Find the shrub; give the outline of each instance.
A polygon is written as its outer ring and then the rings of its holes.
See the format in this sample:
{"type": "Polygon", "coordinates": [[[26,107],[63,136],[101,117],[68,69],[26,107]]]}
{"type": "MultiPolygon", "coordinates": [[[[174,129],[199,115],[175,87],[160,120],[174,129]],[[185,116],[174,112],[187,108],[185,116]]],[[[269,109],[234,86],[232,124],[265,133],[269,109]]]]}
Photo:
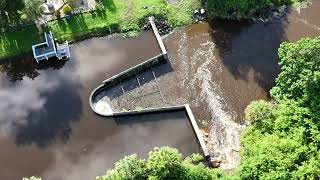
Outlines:
{"type": "Polygon", "coordinates": [[[149,153],[149,157],[148,161],[146,165],[149,172],[152,179],[181,179],[181,177],[183,173],[183,169],[181,164],[182,162],[182,155],[176,150],[178,149],[174,149],[167,147],[164,147],[160,148],[156,148],[152,151],[149,153]]]}
{"type": "Polygon", "coordinates": [[[149,153],[149,157],[147,162],[142,160],[138,159],[136,155],[128,156],[121,160],[117,162],[115,167],[113,170],[109,170],[105,176],[97,177],[97,180],[164,180],[202,180],[225,179],[237,179],[235,175],[235,177],[225,175],[222,171],[218,170],[209,169],[202,163],[199,162],[203,160],[203,156],[199,154],[195,154],[188,157],[183,161],[182,156],[177,149],[166,147],[161,148],[156,148],[149,153]]]}
{"type": "Polygon", "coordinates": [[[192,154],[192,155],[186,158],[185,157],[185,162],[186,162],[197,165],[198,163],[199,165],[199,163],[204,161],[204,157],[200,154],[192,154]]]}
{"type": "Polygon", "coordinates": [[[131,155],[122,159],[116,163],[115,168],[115,169],[108,171],[106,175],[98,178],[98,180],[132,180],[134,179],[139,180],[146,179],[145,164],[145,162],[144,161],[137,158],[137,155],[131,155]]]}
{"type": "Polygon", "coordinates": [[[273,126],[274,116],[273,109],[273,105],[269,102],[267,102],[263,100],[258,100],[260,101],[253,101],[249,104],[245,110],[245,116],[246,120],[250,122],[254,127],[259,129],[263,132],[268,132],[272,130],[273,126]]]}
{"type": "Polygon", "coordinates": [[[243,147],[241,151],[241,157],[242,161],[239,170],[239,174],[242,179],[320,179],[319,165],[320,159],[320,154],[318,150],[320,147],[320,134],[319,109],[320,97],[319,93],[320,89],[320,56],[320,38],[307,38],[294,43],[284,43],[279,47],[279,52],[281,71],[276,81],[276,86],[270,91],[278,106],[273,106],[263,101],[251,103],[246,110],[246,117],[254,123],[250,126],[246,131],[241,141],[243,147]]]}
{"type": "Polygon", "coordinates": [[[213,18],[216,17],[231,19],[239,19],[248,18],[252,16],[259,10],[267,6],[273,5],[278,6],[290,4],[302,0],[202,0],[202,2],[206,7],[207,8],[209,17],[213,18]]]}

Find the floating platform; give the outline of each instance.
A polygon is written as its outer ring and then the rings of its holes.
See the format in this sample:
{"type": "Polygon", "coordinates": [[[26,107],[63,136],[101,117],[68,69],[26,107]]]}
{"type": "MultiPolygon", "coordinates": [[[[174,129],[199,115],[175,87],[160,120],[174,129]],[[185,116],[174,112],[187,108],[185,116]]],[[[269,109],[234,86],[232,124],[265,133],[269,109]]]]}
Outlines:
{"type": "Polygon", "coordinates": [[[38,64],[41,60],[47,60],[52,57],[56,57],[59,59],[68,58],[66,59],[70,58],[70,51],[68,41],[64,42],[66,43],[60,44],[56,43],[53,36],[51,31],[48,33],[44,33],[45,41],[45,42],[38,44],[32,46],[32,49],[34,57],[38,64]]]}

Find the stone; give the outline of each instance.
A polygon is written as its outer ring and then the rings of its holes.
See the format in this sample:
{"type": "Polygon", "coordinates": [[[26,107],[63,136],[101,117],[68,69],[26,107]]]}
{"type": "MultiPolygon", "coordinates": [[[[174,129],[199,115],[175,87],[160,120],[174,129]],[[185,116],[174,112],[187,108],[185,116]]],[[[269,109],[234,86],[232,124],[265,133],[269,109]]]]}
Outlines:
{"type": "Polygon", "coordinates": [[[201,15],[205,14],[206,10],[205,12],[205,9],[201,9],[200,12],[201,15]]]}
{"type": "Polygon", "coordinates": [[[212,168],[219,168],[220,166],[221,161],[219,160],[212,160],[211,163],[212,168]]]}
{"type": "Polygon", "coordinates": [[[205,136],[208,137],[209,135],[210,134],[205,131],[206,130],[201,129],[201,133],[205,136]]]}

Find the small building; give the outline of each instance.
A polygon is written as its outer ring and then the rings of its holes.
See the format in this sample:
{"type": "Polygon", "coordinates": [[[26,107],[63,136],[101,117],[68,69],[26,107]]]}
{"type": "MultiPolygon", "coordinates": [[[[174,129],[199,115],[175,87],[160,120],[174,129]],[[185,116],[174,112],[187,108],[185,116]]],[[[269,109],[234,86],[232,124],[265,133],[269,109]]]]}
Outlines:
{"type": "Polygon", "coordinates": [[[45,41],[45,42],[38,44],[32,46],[33,53],[34,57],[38,64],[41,60],[47,60],[52,57],[57,57],[58,59],[69,58],[70,58],[70,53],[69,46],[67,41],[63,44],[61,44],[55,43],[55,41],[51,31],[48,33],[44,33],[45,41]]]}

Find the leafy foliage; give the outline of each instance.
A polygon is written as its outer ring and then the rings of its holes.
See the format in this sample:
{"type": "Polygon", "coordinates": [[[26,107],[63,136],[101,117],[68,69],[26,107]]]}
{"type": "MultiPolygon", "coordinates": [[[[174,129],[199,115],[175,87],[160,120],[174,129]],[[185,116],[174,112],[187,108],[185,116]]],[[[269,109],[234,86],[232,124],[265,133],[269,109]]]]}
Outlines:
{"type": "Polygon", "coordinates": [[[44,11],[44,8],[42,2],[38,0],[24,0],[25,6],[25,11],[29,20],[34,21],[38,20],[38,18],[40,18],[44,11]]]}
{"type": "Polygon", "coordinates": [[[146,179],[145,166],[145,162],[142,160],[138,159],[137,155],[130,155],[117,162],[115,166],[115,169],[108,171],[106,176],[99,177],[97,180],[130,180],[135,179],[139,180],[146,179]]]}
{"type": "Polygon", "coordinates": [[[149,153],[149,157],[147,162],[138,159],[136,155],[128,156],[121,160],[116,163],[115,169],[108,171],[106,175],[99,177],[98,176],[98,180],[130,180],[169,180],[204,180],[223,179],[227,179],[228,175],[227,177],[223,172],[217,170],[213,170],[208,168],[202,163],[203,158],[200,154],[195,154],[189,157],[187,157],[184,161],[182,156],[177,149],[166,147],[162,147],[160,148],[156,148],[149,153]]]}
{"type": "Polygon", "coordinates": [[[206,7],[208,11],[210,17],[214,18],[215,17],[225,18],[232,19],[237,19],[248,18],[250,17],[259,10],[267,6],[272,5],[278,6],[290,4],[302,0],[202,0],[203,4],[205,4],[206,7]]]}
{"type": "Polygon", "coordinates": [[[161,178],[168,179],[180,179],[181,174],[183,174],[182,171],[183,171],[181,163],[182,161],[182,156],[176,149],[172,149],[168,147],[164,147],[162,148],[156,148],[152,151],[149,154],[149,158],[147,164],[147,168],[150,174],[151,179],[163,179],[161,178]]]}
{"type": "Polygon", "coordinates": [[[19,22],[20,16],[20,12],[24,7],[24,5],[23,0],[0,0],[0,24],[1,26],[8,25],[17,24],[15,23],[19,22]]]}
{"type": "Polygon", "coordinates": [[[250,121],[252,123],[260,128],[270,129],[272,125],[274,117],[273,111],[273,106],[270,102],[266,102],[266,101],[261,100],[259,101],[253,101],[245,110],[246,120],[250,121]]]}
{"type": "Polygon", "coordinates": [[[272,106],[266,102],[260,101],[251,103],[248,107],[246,113],[246,117],[253,123],[247,130],[242,139],[243,148],[241,153],[242,160],[239,172],[242,179],[320,179],[320,173],[319,167],[320,161],[320,155],[319,151],[320,145],[319,99],[319,87],[320,83],[319,78],[320,68],[320,38],[311,39],[307,38],[301,40],[296,43],[283,43],[280,47],[279,52],[281,71],[276,81],[276,85],[271,91],[272,96],[276,102],[276,106],[272,106]]]}
{"type": "Polygon", "coordinates": [[[276,80],[277,86],[272,89],[271,93],[272,97],[278,101],[285,99],[292,99],[296,100],[300,102],[302,106],[309,107],[318,115],[317,111],[320,112],[320,72],[319,67],[320,69],[320,37],[314,39],[306,38],[301,40],[296,43],[283,43],[279,50],[280,64],[281,68],[281,72],[276,80]]]}

